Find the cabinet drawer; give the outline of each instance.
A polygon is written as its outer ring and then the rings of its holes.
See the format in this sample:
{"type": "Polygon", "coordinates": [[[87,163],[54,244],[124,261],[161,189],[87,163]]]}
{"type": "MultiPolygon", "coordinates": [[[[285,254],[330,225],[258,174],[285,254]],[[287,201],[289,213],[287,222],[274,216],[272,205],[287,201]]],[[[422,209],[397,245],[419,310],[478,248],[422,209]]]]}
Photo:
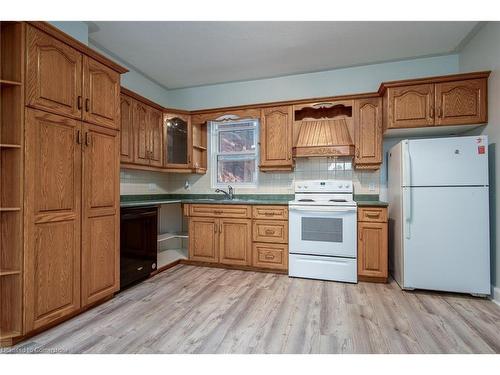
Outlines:
{"type": "Polygon", "coordinates": [[[190,216],[197,217],[218,217],[241,218],[251,218],[251,206],[243,205],[222,204],[218,205],[206,204],[191,204],[189,210],[190,216]]]}
{"type": "Polygon", "coordinates": [[[285,270],[289,269],[288,268],[288,245],[284,244],[275,244],[257,243],[253,243],[253,253],[252,266],[262,268],[285,270]]]}
{"type": "Polygon", "coordinates": [[[288,206],[253,206],[253,219],[278,220],[288,220],[288,206]]]}
{"type": "Polygon", "coordinates": [[[358,208],[358,221],[379,222],[387,222],[387,208],[383,207],[360,207],[362,208],[358,208]]]}
{"type": "Polygon", "coordinates": [[[271,221],[255,220],[253,223],[253,240],[257,242],[288,243],[288,221],[271,221]]]}

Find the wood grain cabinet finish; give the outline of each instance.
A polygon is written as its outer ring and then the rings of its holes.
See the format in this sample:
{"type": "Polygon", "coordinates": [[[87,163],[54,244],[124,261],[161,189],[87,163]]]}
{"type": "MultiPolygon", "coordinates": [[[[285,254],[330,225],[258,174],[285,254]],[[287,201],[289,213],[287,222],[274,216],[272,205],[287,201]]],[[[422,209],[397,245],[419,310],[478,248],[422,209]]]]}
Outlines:
{"type": "Polygon", "coordinates": [[[83,57],[81,53],[28,24],[26,28],[27,34],[26,54],[27,58],[26,75],[26,104],[32,107],[78,119],[82,116],[83,103],[82,90],[82,71],[83,57]]]}
{"type": "Polygon", "coordinates": [[[288,244],[264,243],[253,243],[252,262],[252,266],[260,268],[273,269],[286,271],[288,268],[288,244]]]}
{"type": "Polygon", "coordinates": [[[189,259],[191,260],[204,262],[217,263],[219,259],[218,246],[218,230],[219,224],[218,219],[202,217],[191,217],[189,220],[189,259]]]}
{"type": "Polygon", "coordinates": [[[134,164],[149,165],[150,161],[149,157],[150,155],[150,134],[148,121],[149,119],[148,106],[135,100],[133,110],[134,143],[134,164]]]}
{"type": "Polygon", "coordinates": [[[434,125],[434,115],[435,111],[434,102],[434,84],[430,83],[428,84],[414,85],[408,86],[388,88],[384,100],[387,100],[387,129],[421,127],[430,126],[434,125]]]}
{"type": "Polygon", "coordinates": [[[219,219],[219,261],[221,264],[246,266],[251,264],[252,238],[252,224],[250,219],[237,219],[226,218],[222,219],[219,219]]]}
{"type": "Polygon", "coordinates": [[[120,98],[120,74],[100,63],[84,55],[83,60],[83,120],[90,123],[112,128],[119,128],[120,98]]]}
{"type": "Polygon", "coordinates": [[[150,165],[157,167],[162,167],[164,158],[163,155],[164,143],[163,116],[162,112],[154,108],[150,107],[148,113],[148,126],[149,148],[149,153],[150,165]]]}
{"type": "Polygon", "coordinates": [[[252,213],[251,206],[245,205],[221,204],[189,204],[190,216],[207,217],[217,217],[240,218],[250,218],[252,213]]]}
{"type": "Polygon", "coordinates": [[[378,169],[382,162],[382,102],[380,98],[370,98],[366,99],[356,100],[354,104],[355,150],[354,164],[356,168],[367,169],[378,169]]]}
{"type": "Polygon", "coordinates": [[[358,276],[359,280],[363,281],[386,282],[388,277],[388,237],[387,208],[373,207],[363,207],[358,213],[358,276]]]}
{"type": "Polygon", "coordinates": [[[262,171],[289,170],[293,169],[292,150],[292,136],[293,110],[293,106],[282,106],[278,107],[265,108],[261,110],[260,139],[260,168],[262,171]]]}
{"type": "Polygon", "coordinates": [[[120,162],[119,149],[119,135],[117,131],[90,124],[84,124],[83,171],[83,208],[82,243],[82,304],[86,305],[97,301],[119,290],[119,286],[119,189],[119,166],[120,162]]]}
{"type": "Polygon", "coordinates": [[[82,155],[80,142],[82,130],[80,121],[32,109],[27,109],[26,115],[25,170],[25,261],[24,300],[25,328],[26,332],[39,328],[72,313],[80,308],[80,264],[81,242],[81,194],[82,178],[81,159],[82,155]]]}
{"type": "Polygon", "coordinates": [[[120,131],[120,136],[121,140],[120,147],[120,152],[121,162],[126,163],[134,163],[134,133],[133,110],[134,100],[126,95],[120,95],[120,114],[121,118],[120,131]]]}
{"type": "Polygon", "coordinates": [[[436,84],[436,125],[480,124],[487,121],[487,83],[486,79],[473,79],[460,81],[447,82],[436,84]]]}
{"type": "Polygon", "coordinates": [[[268,220],[253,220],[253,240],[256,242],[284,243],[288,243],[288,221],[268,220]]]}
{"type": "Polygon", "coordinates": [[[252,207],[252,214],[253,219],[278,220],[288,220],[288,206],[283,206],[275,205],[277,206],[269,205],[264,205],[260,206],[256,205],[252,207]]]}

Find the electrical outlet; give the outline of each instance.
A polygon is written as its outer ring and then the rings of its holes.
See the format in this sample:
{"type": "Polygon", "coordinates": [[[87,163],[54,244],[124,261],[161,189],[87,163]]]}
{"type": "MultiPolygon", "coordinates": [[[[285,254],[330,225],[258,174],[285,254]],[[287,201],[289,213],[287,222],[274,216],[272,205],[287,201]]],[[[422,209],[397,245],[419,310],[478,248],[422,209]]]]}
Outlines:
{"type": "Polygon", "coordinates": [[[370,182],[368,187],[369,191],[375,191],[376,189],[375,183],[374,182],[370,182]]]}
{"type": "Polygon", "coordinates": [[[191,187],[189,181],[190,180],[185,180],[184,189],[189,191],[191,187]]]}
{"type": "Polygon", "coordinates": [[[154,191],[156,186],[155,185],[154,183],[149,183],[148,186],[148,191],[154,191]]]}

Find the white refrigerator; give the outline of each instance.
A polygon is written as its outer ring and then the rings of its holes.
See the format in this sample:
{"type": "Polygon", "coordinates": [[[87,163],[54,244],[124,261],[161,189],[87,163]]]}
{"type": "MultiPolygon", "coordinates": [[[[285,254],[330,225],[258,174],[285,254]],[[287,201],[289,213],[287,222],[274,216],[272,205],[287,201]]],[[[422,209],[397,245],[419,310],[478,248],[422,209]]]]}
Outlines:
{"type": "Polygon", "coordinates": [[[388,186],[390,229],[390,264],[393,277],[403,289],[424,289],[468,293],[476,295],[490,295],[489,197],[488,192],[488,141],[486,136],[404,140],[390,149],[388,157],[388,186]]]}

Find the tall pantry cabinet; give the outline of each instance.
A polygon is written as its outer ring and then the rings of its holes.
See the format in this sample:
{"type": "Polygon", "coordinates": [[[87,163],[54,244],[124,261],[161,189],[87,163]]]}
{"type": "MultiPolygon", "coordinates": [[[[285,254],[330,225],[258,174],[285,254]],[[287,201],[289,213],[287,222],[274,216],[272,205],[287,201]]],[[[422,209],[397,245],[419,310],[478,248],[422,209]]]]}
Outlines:
{"type": "MultiPolygon", "coordinates": [[[[23,245],[19,255],[23,260],[23,287],[15,293],[1,294],[21,306],[22,321],[16,325],[17,336],[10,337],[13,342],[26,335],[54,324],[109,296],[119,289],[119,199],[120,137],[120,74],[127,71],[46,23],[34,22],[18,23],[24,34],[25,83],[23,163],[20,167],[23,172],[23,234],[20,239],[23,245]]],[[[0,333],[12,324],[6,319],[1,320],[0,333]]],[[[3,346],[10,343],[3,339],[3,346]]],[[[5,250],[2,245],[2,258],[5,250]]]]}

